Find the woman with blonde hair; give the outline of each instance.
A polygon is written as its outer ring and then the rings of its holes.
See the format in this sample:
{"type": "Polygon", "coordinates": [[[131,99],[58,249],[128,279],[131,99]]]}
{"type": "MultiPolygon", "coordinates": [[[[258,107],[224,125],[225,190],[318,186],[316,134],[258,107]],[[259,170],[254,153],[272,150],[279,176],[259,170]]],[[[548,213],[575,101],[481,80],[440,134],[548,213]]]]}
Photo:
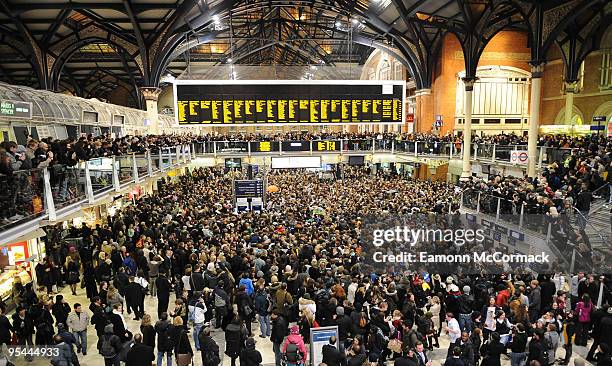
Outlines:
{"type": "Polygon", "coordinates": [[[156,333],[154,328],[152,324],[151,316],[148,314],[144,314],[140,326],[140,330],[143,336],[143,344],[147,345],[155,349],[155,337],[156,333]]]}
{"type": "Polygon", "coordinates": [[[431,320],[433,324],[433,331],[439,336],[441,328],[440,312],[441,310],[440,299],[438,296],[434,296],[429,299],[429,310],[427,311],[431,312],[432,316],[431,320]]]}
{"type": "Polygon", "coordinates": [[[106,304],[107,302],[108,307],[113,308],[115,304],[119,304],[123,305],[124,299],[119,293],[117,289],[112,284],[108,286],[107,295],[107,299],[106,304]]]}

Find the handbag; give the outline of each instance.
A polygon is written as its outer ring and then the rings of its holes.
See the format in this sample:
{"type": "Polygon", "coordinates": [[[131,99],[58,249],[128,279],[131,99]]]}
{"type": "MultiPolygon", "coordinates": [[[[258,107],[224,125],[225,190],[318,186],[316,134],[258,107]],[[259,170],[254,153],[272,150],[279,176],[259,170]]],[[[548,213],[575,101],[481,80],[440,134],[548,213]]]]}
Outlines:
{"type": "MultiPolygon", "coordinates": [[[[187,366],[191,364],[192,364],[192,355],[188,353],[186,354],[181,354],[177,353],[176,360],[177,366],[187,366]]],[[[179,336],[179,338],[177,346],[177,352],[180,348],[181,341],[183,338],[183,330],[179,336]]]]}

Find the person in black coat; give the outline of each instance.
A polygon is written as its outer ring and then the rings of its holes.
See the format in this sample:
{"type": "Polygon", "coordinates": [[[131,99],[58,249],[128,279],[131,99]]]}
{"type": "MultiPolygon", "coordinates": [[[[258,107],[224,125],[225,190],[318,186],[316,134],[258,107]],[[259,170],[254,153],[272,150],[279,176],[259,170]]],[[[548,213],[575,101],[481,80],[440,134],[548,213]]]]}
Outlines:
{"type": "Polygon", "coordinates": [[[541,366],[545,366],[548,365],[548,359],[544,355],[545,348],[543,343],[544,335],[544,329],[535,329],[533,336],[530,341],[528,347],[528,355],[527,364],[534,360],[539,362],[541,366]]]}
{"type": "Polygon", "coordinates": [[[84,263],[84,271],[83,273],[87,298],[91,300],[94,296],[98,295],[98,291],[96,282],[95,271],[91,262],[88,261],[84,263]]]}
{"type": "Polygon", "coordinates": [[[129,331],[127,331],[122,314],[122,304],[115,304],[112,311],[108,314],[108,318],[109,322],[113,325],[113,330],[114,334],[120,338],[122,342],[125,342],[131,338],[131,335],[129,331]]]}
{"type": "Polygon", "coordinates": [[[245,348],[241,350],[240,357],[240,366],[259,366],[262,361],[262,357],[260,352],[255,349],[256,341],[252,338],[247,338],[245,342],[245,348]]]}
{"type": "Polygon", "coordinates": [[[470,366],[474,364],[474,348],[472,343],[470,339],[469,333],[465,332],[461,332],[461,337],[451,344],[448,351],[447,358],[452,358],[453,356],[454,348],[457,347],[461,350],[461,359],[464,365],[465,366],[470,366]]]}
{"type": "Polygon", "coordinates": [[[158,318],[161,318],[161,313],[167,312],[169,301],[170,294],[172,290],[172,286],[170,282],[167,277],[167,273],[163,272],[159,272],[159,277],[155,280],[156,292],[157,290],[158,308],[157,310],[158,314],[158,318]]]}
{"type": "MultiPolygon", "coordinates": [[[[33,346],[32,338],[34,331],[34,323],[32,319],[24,307],[20,305],[16,310],[16,312],[12,317],[13,323],[11,328],[13,332],[16,336],[18,345],[27,346],[33,346]]],[[[26,360],[31,360],[33,356],[29,355],[25,355],[26,360]]]]}
{"type": "Polygon", "coordinates": [[[198,335],[202,361],[202,366],[218,366],[221,361],[219,353],[219,347],[210,334],[211,332],[209,327],[202,329],[198,335]]]}
{"type": "Polygon", "coordinates": [[[134,320],[139,321],[144,314],[144,310],[141,306],[143,302],[144,298],[144,291],[142,286],[138,283],[134,282],[134,277],[130,275],[128,285],[124,288],[126,304],[128,315],[133,309],[135,317],[134,320]]]}
{"type": "Polygon", "coordinates": [[[128,351],[126,365],[135,366],[150,366],[155,359],[154,352],[154,348],[150,346],[143,344],[143,338],[141,334],[135,334],[134,337],[134,344],[132,348],[128,351]]]}
{"type": "Polygon", "coordinates": [[[225,332],[226,347],[225,354],[231,358],[231,365],[235,366],[236,359],[240,356],[244,343],[244,342],[247,337],[247,332],[246,327],[242,326],[240,319],[234,318],[230,324],[226,327],[225,332]]]}
{"type": "Polygon", "coordinates": [[[89,307],[89,310],[92,312],[91,323],[95,327],[97,335],[100,338],[104,333],[104,327],[108,324],[108,320],[105,312],[103,306],[102,308],[102,303],[101,299],[96,295],[92,300],[92,302],[89,307]]]}
{"type": "Polygon", "coordinates": [[[175,333],[175,344],[174,348],[175,356],[177,357],[182,354],[189,354],[193,359],[193,350],[190,343],[187,330],[183,326],[183,320],[181,316],[176,316],[173,321],[174,329],[175,333]]]}
{"type": "Polygon", "coordinates": [[[252,336],[251,326],[252,320],[255,314],[252,299],[247,295],[245,285],[240,285],[235,300],[238,310],[238,314],[243,321],[246,326],[248,333],[248,337],[252,336]]]}
{"type": "Polygon", "coordinates": [[[3,344],[9,345],[11,341],[11,325],[9,320],[5,314],[5,309],[2,307],[0,307],[0,348],[1,350],[3,344]]]}
{"type": "Polygon", "coordinates": [[[346,359],[343,353],[337,348],[336,344],[337,340],[335,336],[331,336],[329,339],[329,344],[322,346],[322,362],[329,366],[340,366],[346,364],[346,359]]]}
{"type": "Polygon", "coordinates": [[[444,366],[465,366],[463,361],[461,358],[461,354],[462,352],[460,347],[456,347],[452,348],[452,356],[447,358],[444,364],[444,366]]]}
{"type": "Polygon", "coordinates": [[[501,366],[501,362],[500,358],[502,353],[503,355],[506,351],[506,347],[500,342],[500,334],[494,331],[491,335],[490,341],[486,342],[481,348],[481,354],[483,355],[483,359],[482,366],[501,366]]]}
{"type": "Polygon", "coordinates": [[[70,306],[64,299],[62,295],[57,295],[55,303],[52,307],[52,312],[55,319],[57,325],[62,324],[66,326],[67,317],[71,311],[70,306]]]}
{"type": "MultiPolygon", "coordinates": [[[[419,366],[419,362],[414,349],[410,348],[406,355],[398,357],[394,362],[394,366],[419,366]]],[[[347,366],[361,366],[363,363],[363,357],[357,359],[354,363],[353,359],[349,359],[347,366]],[[361,361],[361,363],[356,363],[357,361],[361,361]]]]}

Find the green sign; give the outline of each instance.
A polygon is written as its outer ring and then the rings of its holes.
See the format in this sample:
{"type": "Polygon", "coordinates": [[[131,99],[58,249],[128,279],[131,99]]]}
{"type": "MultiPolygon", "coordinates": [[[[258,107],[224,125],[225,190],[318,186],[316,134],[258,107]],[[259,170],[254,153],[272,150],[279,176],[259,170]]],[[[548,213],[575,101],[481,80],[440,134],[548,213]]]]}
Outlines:
{"type": "Polygon", "coordinates": [[[0,116],[12,117],[21,118],[32,118],[32,103],[30,102],[17,101],[5,100],[0,100],[0,116]]]}

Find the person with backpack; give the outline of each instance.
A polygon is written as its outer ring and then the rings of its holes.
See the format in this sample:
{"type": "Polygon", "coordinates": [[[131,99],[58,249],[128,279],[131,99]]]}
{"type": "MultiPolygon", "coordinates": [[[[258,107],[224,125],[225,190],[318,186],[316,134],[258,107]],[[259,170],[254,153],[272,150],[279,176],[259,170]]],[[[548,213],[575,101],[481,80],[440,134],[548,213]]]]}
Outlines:
{"type": "Polygon", "coordinates": [[[203,366],[218,366],[221,361],[219,353],[219,346],[211,336],[211,332],[210,328],[206,327],[201,330],[198,336],[199,343],[203,366]]]}
{"type": "Polygon", "coordinates": [[[162,366],[165,353],[167,360],[167,365],[170,366],[172,365],[172,355],[174,347],[175,342],[174,341],[174,327],[168,319],[168,314],[165,312],[163,312],[160,319],[156,323],[154,327],[155,331],[158,335],[157,348],[157,366],[162,366]]]}
{"type": "Polygon", "coordinates": [[[290,334],[288,335],[282,348],[282,353],[286,362],[288,366],[302,365],[306,365],[307,357],[307,353],[304,341],[299,331],[299,327],[295,325],[290,328],[290,334]]]}
{"type": "Polygon", "coordinates": [[[538,361],[541,366],[548,366],[548,355],[543,341],[544,339],[544,329],[536,329],[533,334],[528,346],[528,352],[527,363],[531,363],[531,361],[538,361]]]}
{"type": "Polygon", "coordinates": [[[281,349],[281,345],[289,332],[288,327],[288,323],[286,319],[278,309],[274,309],[270,317],[272,327],[270,335],[270,340],[273,345],[273,349],[275,356],[275,366],[281,366],[281,360],[282,356],[281,349]]]}
{"type": "Polygon", "coordinates": [[[256,342],[254,338],[250,337],[245,340],[245,348],[241,350],[240,357],[240,366],[259,366],[262,361],[262,356],[260,352],[255,349],[256,342]]]}
{"type": "Polygon", "coordinates": [[[575,344],[581,346],[586,346],[591,325],[591,313],[594,307],[592,303],[588,294],[584,294],[580,302],[576,306],[575,311],[578,317],[577,322],[576,331],[575,344]]]}
{"type": "Polygon", "coordinates": [[[248,336],[251,337],[252,335],[251,323],[254,316],[253,303],[251,298],[246,291],[245,285],[239,285],[237,293],[235,297],[235,302],[237,306],[238,312],[239,317],[243,320],[248,332],[248,336]]]}
{"type": "Polygon", "coordinates": [[[223,288],[223,281],[218,281],[217,286],[214,290],[213,294],[214,298],[215,314],[215,329],[219,329],[222,325],[222,321],[227,314],[228,308],[229,297],[223,288]]]}
{"type": "Polygon", "coordinates": [[[239,318],[234,318],[230,324],[226,327],[225,334],[226,345],[225,354],[231,358],[231,366],[235,366],[236,360],[240,355],[245,341],[247,337],[247,331],[245,326],[241,322],[239,318]]]}
{"type": "Polygon", "coordinates": [[[548,356],[548,362],[552,365],[555,361],[556,357],[555,353],[558,346],[559,346],[559,342],[560,338],[557,329],[556,325],[552,323],[547,325],[547,330],[544,336],[544,344],[546,348],[548,356]]]}
{"type": "Polygon", "coordinates": [[[105,366],[120,366],[119,355],[120,350],[121,352],[122,344],[120,338],[114,334],[113,324],[107,324],[104,329],[104,335],[99,339],[97,347],[100,353],[104,359],[105,366]]]}
{"type": "Polygon", "coordinates": [[[269,294],[266,292],[263,282],[257,288],[254,298],[254,304],[255,312],[257,315],[260,326],[260,337],[263,338],[270,337],[271,333],[270,312],[272,304],[269,294]]]}

